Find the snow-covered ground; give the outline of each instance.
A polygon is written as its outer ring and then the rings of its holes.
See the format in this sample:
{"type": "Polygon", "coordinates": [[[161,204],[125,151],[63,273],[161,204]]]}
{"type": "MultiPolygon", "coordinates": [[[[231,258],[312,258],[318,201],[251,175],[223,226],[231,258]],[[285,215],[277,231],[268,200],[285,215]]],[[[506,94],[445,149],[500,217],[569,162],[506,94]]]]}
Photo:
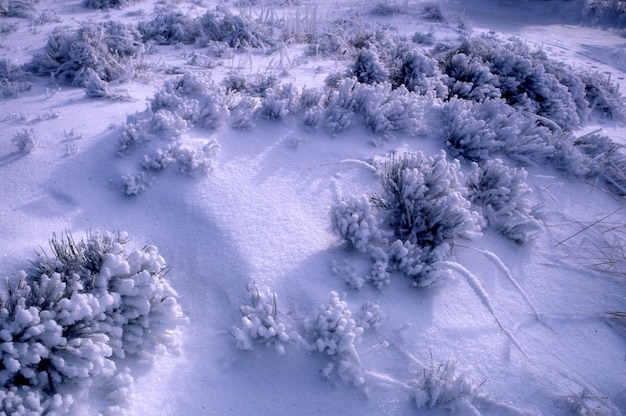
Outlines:
{"type": "MultiPolygon", "coordinates": [[[[155,245],[171,269],[165,276],[188,320],[178,328],[178,347],[172,351],[114,360],[118,371],[131,375],[119,384],[102,372],[65,392],[75,398],[68,414],[190,415],[439,414],[529,415],[618,414],[626,411],[626,253],[626,211],[624,205],[625,164],[618,165],[613,188],[601,175],[577,175],[578,164],[597,167],[610,153],[560,166],[552,156],[526,164],[524,201],[514,201],[530,222],[527,244],[517,244],[481,221],[482,235],[467,240],[461,232],[443,238],[444,256],[432,265],[437,276],[448,276],[427,287],[388,257],[388,284],[369,277],[379,249],[389,256],[393,240],[401,236],[383,223],[392,199],[380,178],[399,155],[378,166],[372,158],[385,159],[389,153],[420,152],[425,160],[445,149],[448,174],[454,176],[454,157],[460,157],[458,184],[463,190],[473,168],[462,149],[449,147],[451,124],[465,121],[443,116],[450,97],[439,96],[435,86],[421,96],[364,90],[366,113],[376,99],[415,100],[408,127],[381,127],[352,108],[347,128],[332,124],[324,103],[333,101],[330,93],[307,111],[298,112],[264,91],[247,96],[254,104],[232,107],[208,129],[195,119],[155,121],[157,95],[160,90],[164,109],[179,99],[200,99],[193,85],[188,96],[174,91],[184,73],[199,74],[200,88],[220,90],[224,78],[244,77],[248,84],[273,76],[274,88],[290,82],[297,89],[342,88],[360,48],[371,44],[382,62],[402,37],[428,56],[441,56],[468,38],[492,31],[507,49],[507,38],[516,37],[531,51],[541,50],[557,66],[593,71],[626,89],[626,39],[619,30],[581,25],[551,2],[528,2],[525,7],[497,1],[396,2],[330,1],[273,2],[145,1],[106,11],[89,9],[76,0],[42,0],[33,7],[57,19],[37,25],[29,18],[1,17],[0,59],[15,65],[27,64],[42,50],[55,26],[116,21],[136,25],[174,8],[194,18],[210,11],[242,16],[271,33],[272,44],[231,48],[225,43],[177,42],[170,46],[147,40],[129,65],[135,72],[121,82],[110,81],[105,98],[87,96],[85,88],[46,75],[27,80],[28,89],[0,100],[0,230],[0,271],[11,280],[43,251],[49,253],[48,239],[70,232],[77,241],[91,231],[126,231],[134,248],[155,245]],[[340,201],[370,201],[369,223],[361,248],[340,236],[340,201]],[[127,152],[121,152],[120,139],[130,128],[151,134],[135,141],[127,152]],[[141,168],[145,153],[154,162],[159,151],[170,152],[160,171],[141,168]],[[246,128],[233,127],[234,120],[251,122],[246,128]],[[380,226],[385,238],[376,239],[374,226],[380,226]],[[430,40],[417,44],[416,31],[430,40]],[[279,101],[276,108],[267,103],[268,95],[279,101]],[[338,79],[339,87],[326,80],[330,75],[338,79]]],[[[541,113],[530,124],[536,138],[550,131],[559,141],[593,132],[616,143],[626,143],[626,116],[623,112],[610,119],[596,112],[577,125],[562,125],[541,113]]],[[[26,379],[7,379],[8,340],[0,344],[0,371],[5,389],[26,379]]],[[[464,198],[443,207],[461,210],[464,227],[479,216],[464,198]]],[[[514,140],[492,155],[520,168],[514,140]]]]}

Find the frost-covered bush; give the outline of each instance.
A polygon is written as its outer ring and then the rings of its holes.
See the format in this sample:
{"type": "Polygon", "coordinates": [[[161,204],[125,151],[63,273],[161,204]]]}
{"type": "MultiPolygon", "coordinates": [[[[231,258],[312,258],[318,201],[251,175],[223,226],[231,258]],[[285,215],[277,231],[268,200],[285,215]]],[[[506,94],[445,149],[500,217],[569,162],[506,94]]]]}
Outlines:
{"type": "Polygon", "coordinates": [[[26,65],[27,69],[38,75],[51,76],[71,83],[75,86],[83,86],[89,74],[88,68],[93,70],[101,80],[109,82],[124,80],[133,74],[133,60],[139,57],[142,47],[140,35],[132,25],[111,21],[101,23],[85,22],[75,29],[61,26],[54,29],[49,36],[44,52],[36,53],[31,62],[26,65]]]}
{"type": "Polygon", "coordinates": [[[369,301],[362,305],[360,314],[354,315],[344,297],[333,291],[329,295],[328,301],[319,307],[312,317],[293,318],[294,312],[285,313],[279,310],[277,294],[268,288],[261,288],[252,283],[247,286],[248,292],[246,303],[239,308],[242,317],[239,325],[233,326],[230,332],[234,339],[237,347],[245,351],[252,350],[258,345],[275,348],[280,354],[284,354],[288,345],[303,347],[306,351],[322,353],[331,359],[320,372],[326,378],[338,377],[343,381],[361,386],[365,381],[366,371],[362,365],[356,346],[364,331],[370,329],[377,330],[381,324],[383,315],[378,304],[369,301]]]}
{"type": "Polygon", "coordinates": [[[341,298],[337,292],[330,292],[328,303],[320,307],[316,317],[311,321],[307,333],[312,349],[322,352],[334,358],[321,372],[325,377],[330,378],[333,374],[337,374],[344,381],[359,385],[364,384],[364,370],[361,365],[355,344],[364,332],[364,328],[357,324],[346,301],[341,298]]]}
{"type": "Polygon", "coordinates": [[[168,142],[175,143],[180,139],[181,135],[194,126],[210,129],[218,128],[224,124],[229,114],[229,110],[225,101],[225,89],[217,85],[206,74],[196,73],[186,73],[175,80],[166,82],[160,90],[150,99],[148,108],[142,113],[129,116],[121,129],[117,148],[120,155],[128,154],[134,149],[156,137],[164,139],[168,142]]]}
{"type": "Polygon", "coordinates": [[[32,86],[32,74],[17,66],[7,59],[2,59],[0,62],[0,90],[2,91],[2,95],[6,97],[16,97],[19,93],[30,90],[32,86]]]}
{"type": "Polygon", "coordinates": [[[621,93],[619,89],[619,84],[611,82],[609,78],[600,73],[591,71],[587,71],[581,73],[581,79],[584,85],[585,97],[591,111],[593,111],[609,119],[622,120],[626,120],[626,99],[621,93]]]}
{"type": "Polygon", "coordinates": [[[388,0],[378,0],[374,5],[370,13],[375,15],[386,16],[396,15],[406,13],[408,6],[408,1],[388,0]]]}
{"type": "Polygon", "coordinates": [[[626,3],[622,0],[585,0],[583,7],[583,15],[584,19],[594,24],[606,25],[621,28],[626,27],[626,3]]]}
{"type": "Polygon", "coordinates": [[[532,206],[526,195],[532,193],[525,181],[527,173],[523,168],[512,168],[507,166],[498,158],[487,162],[480,166],[474,162],[466,184],[468,191],[468,198],[478,209],[487,221],[488,226],[494,229],[518,244],[524,244],[531,240],[540,228],[539,222],[534,218],[532,206]]]}
{"type": "Polygon", "coordinates": [[[372,206],[370,201],[365,195],[358,198],[353,198],[339,201],[334,204],[332,210],[332,223],[334,231],[351,244],[354,249],[363,253],[367,252],[372,244],[376,244],[383,240],[383,233],[381,229],[380,221],[375,212],[376,208],[372,206]]]}
{"type": "Polygon", "coordinates": [[[478,162],[482,162],[497,156],[505,156],[519,163],[526,165],[536,164],[547,159],[554,151],[553,141],[555,132],[549,128],[539,124],[543,121],[530,114],[517,111],[501,99],[487,99],[481,102],[476,102],[468,100],[453,99],[443,105],[440,110],[443,134],[452,154],[478,162]]]}
{"type": "Polygon", "coordinates": [[[360,121],[373,132],[380,133],[402,132],[414,135],[419,133],[421,126],[421,120],[424,110],[424,102],[417,94],[409,92],[406,88],[394,88],[388,81],[372,85],[360,83],[355,78],[344,78],[336,89],[331,89],[324,103],[323,116],[325,126],[331,133],[340,133],[360,121]]]}
{"type": "Polygon", "coordinates": [[[32,19],[36,17],[38,12],[37,13],[36,3],[38,3],[38,0],[7,0],[3,6],[0,6],[1,15],[5,15],[10,17],[14,17],[28,19],[32,19]]]}
{"type": "MultiPolygon", "coordinates": [[[[479,101],[487,99],[500,98],[518,110],[532,113],[550,120],[565,129],[572,129],[587,121],[591,109],[604,110],[594,103],[594,98],[609,103],[605,112],[609,116],[613,116],[616,101],[612,99],[617,86],[612,84],[603,85],[595,80],[591,83],[602,92],[596,92],[590,85],[589,76],[561,63],[551,60],[542,50],[532,50],[519,39],[511,39],[504,41],[491,34],[486,34],[466,39],[456,48],[449,52],[441,62],[442,69],[448,76],[449,96],[479,101]],[[607,100],[598,97],[605,95],[607,100]]],[[[623,101],[619,106],[624,107],[623,101]]]]}
{"type": "Polygon", "coordinates": [[[126,0],[83,0],[83,6],[94,9],[103,9],[120,8],[125,7],[131,3],[130,1],[126,0]]]}
{"type": "Polygon", "coordinates": [[[389,72],[385,65],[379,61],[378,57],[375,51],[371,49],[360,49],[358,52],[354,63],[351,68],[351,72],[360,83],[371,84],[386,81],[389,77],[389,72]]]}
{"type": "Polygon", "coordinates": [[[430,367],[422,370],[424,371],[418,374],[418,378],[414,385],[414,396],[417,407],[429,409],[436,408],[440,408],[448,410],[456,414],[480,414],[474,407],[471,402],[476,395],[478,387],[465,377],[456,374],[456,366],[454,362],[448,361],[435,366],[432,362],[430,367]]]}
{"type": "Polygon", "coordinates": [[[353,275],[343,267],[335,266],[336,273],[346,275],[350,284],[357,289],[366,280],[379,288],[389,282],[389,272],[399,271],[411,278],[415,286],[426,287],[437,283],[449,275],[444,263],[450,255],[450,244],[460,238],[473,238],[480,235],[479,214],[471,210],[471,204],[466,197],[466,189],[461,183],[460,165],[458,161],[448,162],[443,151],[435,157],[425,157],[420,153],[407,153],[399,157],[393,155],[372,162],[381,176],[384,194],[373,198],[351,198],[335,203],[332,209],[332,218],[335,231],[361,253],[367,254],[373,262],[369,276],[361,278],[353,275]]]}
{"type": "Polygon", "coordinates": [[[31,153],[35,148],[37,144],[36,136],[34,131],[31,127],[30,129],[23,129],[15,134],[12,139],[12,143],[17,147],[18,152],[26,154],[31,153]]]}
{"type": "Polygon", "coordinates": [[[152,178],[144,172],[140,172],[135,174],[127,174],[122,177],[122,185],[124,194],[128,196],[135,196],[145,191],[151,184],[152,178]]]}
{"type": "Polygon", "coordinates": [[[193,147],[176,144],[171,150],[171,154],[179,171],[189,175],[205,175],[213,169],[213,160],[219,151],[220,147],[214,139],[208,141],[199,149],[193,147]]]}
{"type": "Polygon", "coordinates": [[[462,176],[458,160],[447,162],[445,152],[441,151],[436,157],[426,157],[419,153],[406,153],[397,159],[395,154],[385,160],[374,162],[381,173],[385,196],[383,197],[385,209],[383,218],[384,222],[393,232],[395,239],[390,245],[387,251],[392,262],[398,269],[413,279],[416,286],[431,286],[448,275],[441,265],[448,255],[449,244],[459,238],[473,238],[480,235],[480,227],[477,213],[470,210],[471,204],[466,198],[466,190],[461,183],[462,176]]]}
{"type": "Polygon", "coordinates": [[[197,20],[179,11],[172,11],[158,14],[151,20],[139,22],[137,28],[141,34],[144,41],[152,41],[160,45],[167,45],[179,43],[188,44],[194,43],[200,34],[197,20]]]}
{"type": "Polygon", "coordinates": [[[250,17],[243,14],[236,15],[225,8],[221,7],[213,11],[209,11],[200,18],[198,22],[198,27],[200,32],[198,40],[200,45],[205,45],[216,41],[221,42],[225,42],[232,48],[238,49],[242,48],[263,49],[273,45],[274,41],[270,35],[264,31],[262,26],[255,23],[250,17]]]}
{"type": "Polygon", "coordinates": [[[168,268],[155,246],[147,246],[140,250],[127,250],[127,236],[123,233],[117,234],[93,232],[86,239],[76,242],[68,235],[59,239],[54,237],[50,240],[51,256],[41,252],[29,272],[23,272],[8,281],[7,289],[0,298],[0,401],[8,414],[64,414],[72,403],[72,393],[87,389],[95,382],[106,380],[116,385],[118,359],[146,355],[177,345],[177,328],[184,320],[174,292],[163,277],[168,268]]]}
{"type": "Polygon", "coordinates": [[[562,170],[569,174],[582,178],[602,181],[613,192],[621,196],[626,196],[626,151],[623,145],[618,144],[605,135],[601,135],[599,131],[595,131],[579,137],[572,135],[565,135],[558,141],[554,155],[554,163],[562,170]]]}
{"type": "Polygon", "coordinates": [[[302,343],[303,339],[296,329],[293,321],[290,316],[279,311],[277,304],[277,294],[268,288],[261,289],[255,284],[248,284],[248,293],[246,303],[239,308],[242,316],[240,326],[234,326],[231,330],[231,335],[235,338],[238,348],[245,350],[251,350],[256,342],[274,348],[281,354],[285,354],[285,346],[291,344],[298,345],[302,343]]]}
{"type": "Polygon", "coordinates": [[[436,97],[443,98],[449,95],[448,88],[444,82],[445,78],[439,69],[438,62],[433,58],[427,56],[417,49],[411,48],[403,52],[397,60],[397,69],[393,69],[392,82],[396,85],[403,86],[410,91],[415,92],[421,95],[425,95],[432,90],[436,97]]]}
{"type": "Polygon", "coordinates": [[[86,97],[101,98],[117,100],[130,100],[130,97],[126,91],[114,90],[109,88],[109,82],[102,80],[92,68],[87,68],[87,73],[84,84],[86,97]]]}
{"type": "Polygon", "coordinates": [[[381,172],[385,196],[386,214],[385,221],[400,239],[420,246],[433,247],[452,241],[456,238],[471,238],[480,233],[476,214],[470,211],[470,204],[466,197],[466,190],[461,181],[460,163],[456,159],[452,162],[446,161],[446,152],[442,151],[434,157],[425,157],[421,152],[404,154],[400,156],[394,155],[383,160],[379,160],[374,163],[381,172]]]}

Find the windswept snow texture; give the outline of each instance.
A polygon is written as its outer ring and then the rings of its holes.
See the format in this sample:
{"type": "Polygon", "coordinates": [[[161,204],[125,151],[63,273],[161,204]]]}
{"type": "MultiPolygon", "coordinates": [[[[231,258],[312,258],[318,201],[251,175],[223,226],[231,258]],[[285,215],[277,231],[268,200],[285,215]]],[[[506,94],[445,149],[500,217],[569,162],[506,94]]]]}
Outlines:
{"type": "Polygon", "coordinates": [[[565,0],[380,1],[166,0],[117,1],[49,0],[0,0],[0,279],[0,415],[422,415],[626,415],[626,98],[626,10],[623,1],[565,0]]]}

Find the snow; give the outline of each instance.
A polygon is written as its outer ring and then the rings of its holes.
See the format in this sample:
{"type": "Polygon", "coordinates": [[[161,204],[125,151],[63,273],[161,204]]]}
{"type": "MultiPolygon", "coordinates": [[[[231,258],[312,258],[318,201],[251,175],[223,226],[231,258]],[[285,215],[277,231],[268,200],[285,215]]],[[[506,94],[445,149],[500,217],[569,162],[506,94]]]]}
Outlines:
{"type": "MultiPolygon", "coordinates": [[[[73,397],[46,397],[61,413],[69,406],[69,414],[190,415],[263,414],[283,415],[344,414],[612,415],[626,413],[625,236],[624,196],[610,190],[598,177],[568,175],[546,162],[525,166],[523,215],[534,215],[531,241],[519,246],[495,230],[483,228],[481,237],[470,240],[453,237],[438,261],[454,276],[428,288],[416,288],[405,274],[390,269],[389,279],[377,286],[371,283],[375,257],[366,246],[387,237],[373,217],[381,208],[367,205],[385,192],[376,161],[391,153],[420,152],[426,157],[444,158],[463,174],[453,187],[462,187],[472,168],[468,160],[454,161],[437,120],[422,120],[436,113],[426,102],[441,93],[433,80],[423,101],[414,102],[387,84],[359,85],[360,91],[372,91],[361,115],[329,125],[307,126],[301,121],[308,115],[272,111],[283,103],[276,93],[269,117],[255,119],[247,129],[228,127],[226,112],[207,128],[160,113],[161,132],[126,155],[118,154],[120,133],[129,116],[149,115],[150,99],[186,71],[202,73],[218,85],[228,75],[270,75],[297,88],[322,88],[328,75],[350,73],[356,54],[306,54],[305,32],[327,30],[325,24],[339,18],[362,31],[375,22],[386,26],[389,36],[412,37],[415,32],[432,33],[434,38],[453,46],[465,35],[492,31],[503,39],[514,36],[570,66],[598,71],[626,89],[626,42],[618,30],[580,24],[553,2],[537,2],[523,9],[504,1],[379,2],[389,5],[390,15],[368,13],[373,6],[363,1],[237,2],[146,0],[108,11],[91,10],[74,0],[40,0],[35,8],[53,11],[66,25],[112,20],[135,23],[151,18],[156,6],[170,5],[198,17],[219,4],[272,24],[277,39],[282,18],[293,19],[294,40],[271,52],[227,51],[213,68],[190,63],[191,54],[210,52],[193,44],[157,45],[140,57],[142,67],[122,82],[92,83],[88,90],[44,77],[33,78],[31,89],[0,99],[0,230],[0,268],[3,277],[16,280],[41,248],[49,253],[48,239],[67,231],[78,239],[91,231],[128,232],[133,257],[124,259],[118,246],[104,260],[102,279],[121,274],[115,291],[142,315],[150,312],[146,296],[155,291],[176,297],[178,304],[164,302],[152,318],[159,328],[171,327],[168,314],[180,307],[188,321],[162,339],[142,340],[142,334],[124,334],[139,351],[144,344],[179,345],[117,360],[118,371],[111,379],[95,378],[73,397]],[[410,117],[391,129],[383,113],[393,117],[400,101],[411,104],[410,117]],[[142,169],[146,153],[152,166],[168,150],[177,168],[142,169]],[[167,264],[170,268],[161,286],[150,279],[167,264]],[[432,18],[439,9],[446,20],[432,18]]],[[[0,37],[0,58],[22,65],[43,49],[56,23],[30,26],[27,19],[1,16],[0,22],[18,22],[18,31],[0,37]]],[[[594,116],[586,124],[572,128],[576,138],[597,129],[617,143],[626,143],[624,121],[594,116]]],[[[74,347],[102,373],[113,372],[106,349],[116,348],[99,339],[74,347]]],[[[18,354],[0,330],[0,350],[8,353],[0,368],[15,373],[23,363],[7,355],[18,354]]],[[[388,76],[374,52],[362,50],[363,76],[372,65],[382,80],[388,76]]],[[[28,308],[21,309],[11,329],[37,321],[28,308]]],[[[50,343],[60,344],[59,331],[52,318],[45,321],[50,343]]],[[[66,308],[77,315],[90,313],[77,299],[66,308]]],[[[66,370],[88,379],[89,365],[73,368],[67,363],[66,370]]],[[[99,301],[104,310],[118,300],[103,293],[99,301]]],[[[397,239],[387,244],[398,252],[409,252],[397,239]]],[[[33,346],[29,359],[39,360],[46,354],[33,346]]],[[[463,225],[474,234],[474,220],[463,225]]],[[[466,210],[464,198],[455,208],[466,210]]]]}

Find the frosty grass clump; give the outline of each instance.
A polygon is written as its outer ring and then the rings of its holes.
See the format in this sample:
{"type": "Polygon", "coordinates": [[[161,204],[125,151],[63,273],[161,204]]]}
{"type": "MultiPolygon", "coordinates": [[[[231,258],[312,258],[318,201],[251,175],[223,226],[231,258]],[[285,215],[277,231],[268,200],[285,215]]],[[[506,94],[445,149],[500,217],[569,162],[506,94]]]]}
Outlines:
{"type": "Polygon", "coordinates": [[[178,304],[176,294],[164,278],[168,268],[155,246],[147,246],[140,250],[129,248],[126,234],[92,232],[83,240],[75,241],[70,234],[50,239],[51,255],[41,252],[29,271],[21,271],[16,278],[7,279],[7,286],[0,299],[0,401],[6,414],[63,414],[71,407],[74,395],[106,393],[106,411],[120,410],[129,393],[128,388],[132,380],[121,359],[147,357],[165,350],[177,348],[179,326],[186,321],[178,304]]]}
{"type": "Polygon", "coordinates": [[[487,221],[487,225],[518,244],[524,244],[533,239],[534,235],[540,230],[540,225],[533,215],[533,208],[527,196],[532,192],[525,181],[527,174],[523,168],[511,168],[507,166],[499,158],[485,162],[481,167],[476,163],[472,163],[472,170],[469,175],[466,185],[468,189],[468,198],[480,212],[487,221]]]}
{"type": "Polygon", "coordinates": [[[377,330],[381,324],[383,315],[378,305],[372,302],[363,303],[359,316],[354,315],[345,300],[337,292],[331,292],[327,304],[320,306],[316,314],[311,319],[305,318],[295,321],[291,313],[285,313],[279,310],[277,293],[267,288],[260,288],[255,284],[249,284],[246,303],[239,308],[242,318],[239,326],[233,326],[230,332],[234,339],[238,348],[245,351],[253,350],[256,344],[275,348],[280,354],[284,354],[288,346],[326,354],[331,359],[321,372],[324,377],[330,378],[336,375],[342,380],[357,385],[364,384],[364,372],[355,346],[366,329],[377,330]]]}
{"type": "Polygon", "coordinates": [[[421,152],[398,155],[393,154],[383,159],[376,159],[372,162],[381,177],[384,194],[373,197],[351,197],[338,202],[332,208],[333,225],[336,231],[359,251],[369,256],[373,261],[371,274],[363,279],[379,287],[389,282],[389,272],[399,271],[411,278],[416,287],[429,287],[447,277],[448,272],[442,262],[449,256],[451,243],[459,238],[473,238],[480,235],[480,224],[478,212],[472,211],[466,189],[461,183],[460,165],[458,161],[448,162],[444,151],[433,157],[425,157],[421,152]]]}

